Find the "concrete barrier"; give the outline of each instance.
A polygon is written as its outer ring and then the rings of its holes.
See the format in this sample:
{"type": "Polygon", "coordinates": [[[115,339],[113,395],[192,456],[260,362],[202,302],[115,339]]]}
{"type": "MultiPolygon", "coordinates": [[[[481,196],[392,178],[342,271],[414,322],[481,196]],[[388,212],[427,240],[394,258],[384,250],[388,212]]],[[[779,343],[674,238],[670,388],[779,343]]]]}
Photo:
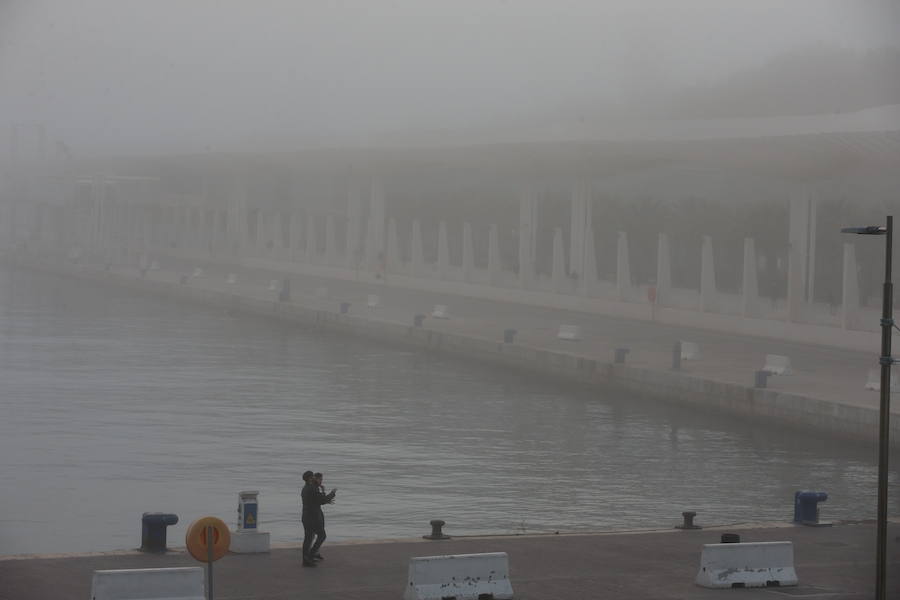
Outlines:
{"type": "Polygon", "coordinates": [[[442,600],[450,598],[457,600],[477,600],[481,598],[491,598],[495,600],[513,599],[513,592],[509,576],[508,556],[505,552],[494,553],[451,555],[411,558],[409,563],[408,582],[403,596],[404,600],[442,600]]]}
{"type": "Polygon", "coordinates": [[[786,356],[771,354],[766,354],[765,363],[762,370],[775,375],[791,375],[792,371],[790,358],[786,356]]]}
{"type": "Polygon", "coordinates": [[[791,586],[797,585],[798,581],[794,566],[793,546],[791,542],[756,542],[747,543],[705,544],[702,549],[699,572],[694,582],[700,586],[710,588],[791,586]]]}
{"type": "Polygon", "coordinates": [[[205,600],[204,571],[203,567],[179,567],[175,568],[107,570],[94,571],[93,575],[91,596],[92,600],[141,600],[160,599],[205,600]]]}
{"type": "MultiPolygon", "coordinates": [[[[880,378],[881,376],[880,369],[872,369],[868,371],[866,385],[863,387],[868,390],[880,391],[880,378]]],[[[897,384],[896,376],[891,372],[890,381],[891,390],[895,388],[897,384]]]]}
{"type": "Polygon", "coordinates": [[[698,343],[681,340],[681,360],[698,360],[700,357],[700,348],[698,343]]]}
{"type": "Polygon", "coordinates": [[[560,325],[557,337],[565,340],[576,341],[581,339],[580,327],[575,325],[560,325]]]}
{"type": "Polygon", "coordinates": [[[372,294],[367,295],[367,307],[372,308],[377,308],[380,303],[380,299],[378,295],[372,294]]]}
{"type": "Polygon", "coordinates": [[[442,319],[449,319],[448,309],[446,305],[435,305],[432,313],[432,317],[442,319]]]}

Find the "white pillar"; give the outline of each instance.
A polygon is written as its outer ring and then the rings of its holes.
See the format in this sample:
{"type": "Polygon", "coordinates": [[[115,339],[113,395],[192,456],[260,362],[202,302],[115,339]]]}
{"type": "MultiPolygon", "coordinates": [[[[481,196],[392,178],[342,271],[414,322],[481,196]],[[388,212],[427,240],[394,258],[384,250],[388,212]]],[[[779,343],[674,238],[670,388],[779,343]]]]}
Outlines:
{"type": "Polygon", "coordinates": [[[422,244],[421,226],[418,220],[413,220],[412,224],[411,245],[411,250],[410,254],[411,258],[410,273],[412,277],[424,277],[424,260],[422,244]]]}
{"type": "Polygon", "coordinates": [[[333,265],[336,258],[337,251],[336,247],[335,230],[334,217],[331,213],[326,216],[325,232],[326,240],[325,258],[326,264],[333,265]]]}
{"type": "Polygon", "coordinates": [[[589,296],[595,288],[597,280],[596,258],[594,240],[594,235],[592,227],[589,224],[585,236],[585,247],[584,254],[583,273],[579,274],[577,290],[579,295],[589,296]]]}
{"type": "Polygon", "coordinates": [[[317,254],[317,242],[315,217],[312,213],[306,212],[306,245],[305,260],[309,262],[313,261],[317,254]]]}
{"type": "Polygon", "coordinates": [[[527,187],[520,197],[519,242],[519,285],[523,288],[527,288],[533,279],[534,275],[535,241],[536,243],[538,195],[533,187],[527,187]]]}
{"type": "Polygon", "coordinates": [[[363,250],[362,231],[362,218],[363,208],[360,188],[356,184],[351,182],[351,186],[348,193],[347,210],[347,231],[345,255],[346,261],[347,268],[356,268],[362,257],[363,250]]]}
{"type": "Polygon", "coordinates": [[[493,224],[490,226],[489,237],[488,262],[489,278],[491,286],[500,283],[501,267],[498,230],[497,225],[493,224]]]}
{"type": "Polygon", "coordinates": [[[302,254],[301,238],[303,223],[301,211],[297,210],[293,210],[290,216],[290,241],[289,239],[290,255],[292,260],[296,260],[300,258],[302,254]]]}
{"type": "Polygon", "coordinates": [[[390,218],[388,222],[387,257],[387,271],[396,273],[401,271],[402,264],[399,247],[399,242],[396,221],[394,218],[390,218]]]}
{"type": "Polygon", "coordinates": [[[569,265],[568,272],[576,274],[580,279],[585,269],[586,243],[588,229],[591,225],[592,213],[591,191],[589,183],[583,180],[579,180],[574,184],[571,201],[570,238],[569,265]]]}
{"type": "Polygon", "coordinates": [[[744,317],[759,317],[759,300],[757,276],[757,260],[754,239],[749,237],[744,239],[743,273],[742,284],[742,303],[741,310],[744,317]]]}
{"type": "Polygon", "coordinates": [[[385,198],[383,185],[380,179],[373,178],[370,189],[370,207],[366,240],[366,263],[369,268],[376,268],[379,262],[379,255],[384,253],[385,247],[384,239],[385,219],[385,198]]]}
{"type": "Polygon", "coordinates": [[[811,299],[810,293],[814,282],[811,274],[814,269],[815,203],[808,189],[804,187],[797,191],[790,199],[788,286],[788,320],[793,321],[800,320],[804,304],[811,299]]]}
{"type": "Polygon", "coordinates": [[[842,302],[841,311],[841,326],[845,329],[856,329],[858,325],[859,301],[858,266],[855,255],[855,246],[851,243],[843,243],[843,250],[842,302]]]}
{"type": "Polygon", "coordinates": [[[656,304],[663,307],[671,294],[671,258],[669,241],[666,233],[659,233],[658,240],[657,263],[656,290],[656,304]]]}
{"type": "Polygon", "coordinates": [[[553,243],[552,282],[553,288],[555,292],[560,293],[564,291],[566,278],[565,258],[563,244],[563,236],[561,227],[557,227],[554,231],[553,243]]]}
{"type": "Polygon", "coordinates": [[[474,270],[474,253],[471,224],[467,222],[463,224],[463,237],[462,260],[463,280],[467,282],[471,281],[472,274],[474,270]]]}
{"type": "Polygon", "coordinates": [[[704,235],[702,239],[701,260],[700,303],[700,310],[704,312],[708,312],[716,310],[716,288],[714,262],[712,241],[710,236],[704,235]]]}
{"type": "Polygon", "coordinates": [[[632,294],[631,289],[631,278],[628,249],[627,232],[618,232],[617,245],[617,295],[619,300],[629,300],[632,294]]]}
{"type": "Polygon", "coordinates": [[[447,234],[446,224],[443,220],[439,222],[438,237],[438,266],[439,278],[443,280],[447,279],[447,275],[449,264],[449,252],[447,234]]]}

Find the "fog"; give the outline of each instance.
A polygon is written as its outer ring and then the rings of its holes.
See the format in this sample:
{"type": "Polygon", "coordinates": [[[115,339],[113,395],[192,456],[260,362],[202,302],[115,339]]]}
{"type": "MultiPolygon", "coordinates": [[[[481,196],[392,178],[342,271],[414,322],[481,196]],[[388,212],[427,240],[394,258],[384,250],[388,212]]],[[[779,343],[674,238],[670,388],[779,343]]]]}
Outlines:
{"type": "MultiPolygon", "coordinates": [[[[426,139],[438,139],[448,131],[485,135],[486,130],[514,130],[563,123],[583,123],[667,113],[713,116],[728,111],[697,105],[683,93],[706,86],[739,85],[748,72],[795,51],[863,52],[895,43],[900,20],[897,3],[800,0],[651,2],[567,1],[357,2],[271,1],[260,3],[200,1],[184,2],[102,1],[56,2],[5,0],[0,7],[0,123],[44,122],[80,156],[95,154],[287,150],[314,145],[372,145],[397,133],[434,133],[426,139]]],[[[876,96],[869,105],[892,103],[876,96]]],[[[782,110],[809,112],[790,104],[782,110]]]]}

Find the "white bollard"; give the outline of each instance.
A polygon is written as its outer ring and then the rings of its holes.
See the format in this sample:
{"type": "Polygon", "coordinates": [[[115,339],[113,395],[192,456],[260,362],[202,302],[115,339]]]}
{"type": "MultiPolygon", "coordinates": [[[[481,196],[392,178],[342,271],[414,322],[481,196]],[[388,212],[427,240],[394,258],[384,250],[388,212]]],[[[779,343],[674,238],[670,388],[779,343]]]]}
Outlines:
{"type": "Polygon", "coordinates": [[[274,279],[269,281],[268,290],[271,291],[278,291],[279,289],[279,281],[274,279]]]}
{"type": "Polygon", "coordinates": [[[792,542],[779,542],[733,543],[704,545],[701,553],[700,568],[694,583],[700,586],[710,588],[785,586],[794,586],[799,584],[795,569],[792,542]]]}
{"type": "Polygon", "coordinates": [[[762,370],[775,375],[791,375],[792,371],[790,358],[786,356],[771,354],[766,354],[765,363],[762,370]]]}
{"type": "Polygon", "coordinates": [[[204,569],[200,567],[179,567],[173,568],[106,570],[98,570],[93,573],[91,596],[92,600],[152,599],[205,600],[204,569]]]}
{"type": "Polygon", "coordinates": [[[699,343],[685,341],[681,341],[681,360],[698,360],[700,357],[699,343]]]}
{"type": "Polygon", "coordinates": [[[198,267],[196,267],[193,271],[192,277],[195,278],[200,278],[204,277],[204,272],[202,268],[198,267]]]}
{"type": "Polygon", "coordinates": [[[446,305],[435,305],[432,313],[432,317],[442,319],[449,319],[448,309],[446,305]]]}
{"type": "Polygon", "coordinates": [[[575,325],[560,325],[557,337],[565,340],[576,341],[581,339],[580,327],[575,325]]]}
{"type": "Polygon", "coordinates": [[[367,307],[372,308],[378,308],[380,301],[379,296],[374,294],[369,294],[367,297],[367,307]]]}
{"type": "MultiPolygon", "coordinates": [[[[872,369],[868,371],[867,380],[864,388],[868,390],[880,391],[881,383],[880,379],[881,377],[880,369],[872,369]]],[[[896,387],[897,382],[896,377],[892,371],[890,378],[890,388],[892,389],[896,387]]]]}
{"type": "Polygon", "coordinates": [[[445,598],[453,598],[457,600],[477,600],[481,598],[491,598],[495,600],[513,599],[513,591],[509,577],[508,555],[504,552],[494,553],[453,555],[410,558],[409,564],[408,582],[403,596],[404,600],[441,600],[445,598]]]}
{"type": "Polygon", "coordinates": [[[239,491],[238,520],[238,526],[231,536],[229,550],[235,553],[264,553],[270,551],[270,536],[268,532],[259,531],[258,526],[259,515],[258,508],[258,497],[259,491],[239,491]]]}
{"type": "Polygon", "coordinates": [[[237,279],[236,274],[230,273],[229,273],[226,278],[226,283],[232,285],[236,284],[237,283],[237,279]]]}

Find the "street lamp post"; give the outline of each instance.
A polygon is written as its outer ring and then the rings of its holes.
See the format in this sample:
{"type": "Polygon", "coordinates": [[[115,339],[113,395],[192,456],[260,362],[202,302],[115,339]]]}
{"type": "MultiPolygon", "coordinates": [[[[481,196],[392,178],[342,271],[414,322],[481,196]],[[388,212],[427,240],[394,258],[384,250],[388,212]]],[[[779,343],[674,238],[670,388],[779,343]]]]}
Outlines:
{"type": "Polygon", "coordinates": [[[890,421],[890,374],[893,361],[891,354],[891,338],[894,322],[892,316],[892,284],[891,277],[893,216],[887,216],[886,226],[875,226],[843,228],[841,232],[868,235],[886,235],[885,276],[883,287],[883,308],[881,322],[882,337],[880,362],[881,368],[880,393],[879,444],[877,508],[876,590],[876,600],[886,600],[886,549],[887,527],[888,472],[890,421]]]}

